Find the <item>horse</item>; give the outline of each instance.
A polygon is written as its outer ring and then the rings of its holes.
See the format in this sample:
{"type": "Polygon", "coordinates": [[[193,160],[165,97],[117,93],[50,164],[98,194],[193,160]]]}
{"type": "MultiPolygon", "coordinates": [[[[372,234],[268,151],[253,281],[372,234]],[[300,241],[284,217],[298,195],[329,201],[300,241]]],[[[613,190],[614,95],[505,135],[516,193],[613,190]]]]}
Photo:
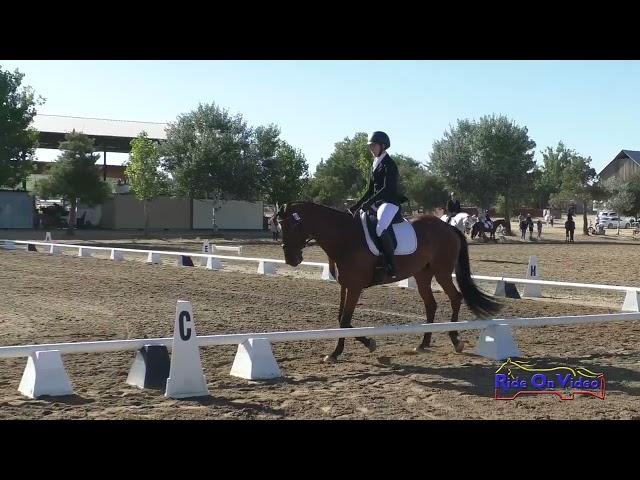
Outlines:
{"type": "Polygon", "coordinates": [[[473,225],[471,233],[471,239],[473,239],[481,234],[486,241],[486,233],[490,233],[490,239],[495,240],[495,233],[499,226],[507,227],[507,223],[505,219],[498,219],[493,221],[493,225],[491,229],[487,230],[485,225],[483,221],[479,221],[473,225]]]}
{"type": "MultiPolygon", "coordinates": [[[[422,215],[409,222],[416,233],[417,244],[415,252],[410,255],[395,255],[396,276],[392,278],[384,271],[380,274],[376,274],[378,258],[369,250],[360,218],[355,218],[348,212],[310,202],[294,202],[283,205],[275,215],[282,228],[283,250],[286,264],[296,268],[303,260],[303,250],[312,239],[328,255],[330,272],[341,287],[338,317],[340,328],[352,328],[351,319],[362,291],[370,286],[392,283],[413,276],[426,309],[427,323],[433,323],[437,307],[431,287],[431,281],[434,276],[448,297],[452,307],[451,321],[456,323],[462,299],[476,316],[485,318],[497,312],[501,306],[495,299],[478,289],[471,277],[467,243],[463,233],[432,215],[422,215]],[[455,270],[460,293],[455,287],[451,274],[455,270]]],[[[344,349],[344,338],[340,338],[333,352],[323,359],[328,363],[336,362],[344,349]]],[[[454,330],[449,335],[456,352],[462,352],[465,344],[454,330]]],[[[356,337],[372,353],[376,348],[376,340],[365,337],[356,337]]],[[[425,333],[421,343],[414,351],[423,352],[431,343],[431,333],[425,333]]]]}
{"type": "Polygon", "coordinates": [[[575,223],[574,221],[570,216],[567,221],[565,223],[565,233],[566,235],[565,242],[572,243],[574,242],[574,239],[575,223]]]}
{"type": "Polygon", "coordinates": [[[453,223],[449,222],[449,217],[446,213],[439,218],[446,223],[451,225],[458,229],[458,230],[464,234],[466,231],[469,219],[469,214],[464,212],[460,212],[453,217],[453,223]]]}

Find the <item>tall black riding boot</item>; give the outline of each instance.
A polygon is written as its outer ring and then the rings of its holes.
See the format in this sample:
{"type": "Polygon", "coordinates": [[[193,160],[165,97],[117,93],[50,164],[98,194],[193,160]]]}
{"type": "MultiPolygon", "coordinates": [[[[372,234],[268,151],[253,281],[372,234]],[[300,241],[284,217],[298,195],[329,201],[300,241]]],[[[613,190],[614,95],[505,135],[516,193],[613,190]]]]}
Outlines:
{"type": "Polygon", "coordinates": [[[394,247],[390,232],[387,228],[380,236],[380,240],[383,248],[383,255],[386,265],[387,274],[392,277],[392,278],[396,276],[396,273],[394,261],[394,247]]]}

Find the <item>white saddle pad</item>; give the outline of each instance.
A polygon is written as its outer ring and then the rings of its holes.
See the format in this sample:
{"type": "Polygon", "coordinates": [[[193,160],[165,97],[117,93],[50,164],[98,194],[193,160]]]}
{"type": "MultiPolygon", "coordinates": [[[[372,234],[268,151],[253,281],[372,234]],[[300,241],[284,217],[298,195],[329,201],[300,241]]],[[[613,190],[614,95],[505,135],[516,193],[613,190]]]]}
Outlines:
{"type": "MultiPolygon", "coordinates": [[[[393,227],[397,242],[396,248],[394,252],[395,255],[409,255],[414,253],[417,248],[417,239],[415,231],[411,223],[404,219],[403,223],[394,224],[393,227]]],[[[365,212],[360,213],[361,222],[367,244],[372,254],[376,256],[380,255],[379,251],[372,240],[367,227],[366,216],[365,212]]]]}

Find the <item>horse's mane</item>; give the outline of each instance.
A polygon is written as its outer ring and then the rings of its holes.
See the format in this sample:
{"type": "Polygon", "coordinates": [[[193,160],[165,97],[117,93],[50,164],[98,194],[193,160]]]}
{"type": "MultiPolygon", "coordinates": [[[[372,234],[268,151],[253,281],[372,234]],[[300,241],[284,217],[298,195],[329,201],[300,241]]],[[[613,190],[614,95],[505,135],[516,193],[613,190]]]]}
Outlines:
{"type": "Polygon", "coordinates": [[[350,215],[346,211],[338,209],[337,208],[309,201],[297,201],[293,202],[289,202],[288,205],[310,205],[316,207],[320,207],[327,210],[331,211],[335,213],[339,213],[345,215],[350,215]]]}

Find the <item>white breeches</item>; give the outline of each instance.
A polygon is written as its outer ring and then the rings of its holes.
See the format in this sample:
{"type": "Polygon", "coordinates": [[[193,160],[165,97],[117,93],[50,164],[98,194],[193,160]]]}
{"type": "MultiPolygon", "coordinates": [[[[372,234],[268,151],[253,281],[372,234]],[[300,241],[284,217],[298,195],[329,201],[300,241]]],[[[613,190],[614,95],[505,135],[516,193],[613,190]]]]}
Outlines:
{"type": "Polygon", "coordinates": [[[378,207],[377,212],[378,224],[377,222],[376,232],[379,238],[382,232],[388,228],[399,209],[397,205],[385,202],[378,207]]]}

